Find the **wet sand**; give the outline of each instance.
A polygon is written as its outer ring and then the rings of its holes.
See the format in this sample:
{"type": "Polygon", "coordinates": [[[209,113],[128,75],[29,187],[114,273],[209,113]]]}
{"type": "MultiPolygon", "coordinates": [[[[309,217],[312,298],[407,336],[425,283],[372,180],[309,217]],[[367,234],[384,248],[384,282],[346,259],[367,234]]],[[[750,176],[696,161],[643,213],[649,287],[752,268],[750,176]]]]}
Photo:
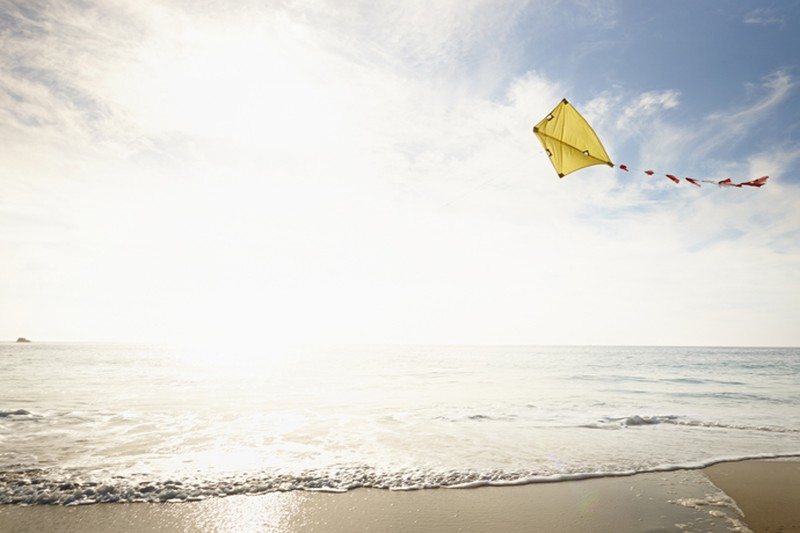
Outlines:
{"type": "Polygon", "coordinates": [[[799,531],[797,510],[800,506],[800,462],[751,461],[717,465],[706,470],[736,500],[736,504],[709,481],[703,470],[682,471],[520,486],[400,491],[361,489],[339,494],[300,491],[213,499],[199,502],[166,504],[108,504],[77,506],[0,506],[0,532],[212,532],[217,531],[294,533],[299,532],[438,532],[521,532],[603,533],[718,532],[745,531],[737,504],[755,532],[799,531]]]}
{"type": "Polygon", "coordinates": [[[785,533],[800,532],[800,461],[746,461],[740,462],[719,464],[704,470],[711,481],[735,500],[744,515],[744,520],[754,533],[785,533]]]}

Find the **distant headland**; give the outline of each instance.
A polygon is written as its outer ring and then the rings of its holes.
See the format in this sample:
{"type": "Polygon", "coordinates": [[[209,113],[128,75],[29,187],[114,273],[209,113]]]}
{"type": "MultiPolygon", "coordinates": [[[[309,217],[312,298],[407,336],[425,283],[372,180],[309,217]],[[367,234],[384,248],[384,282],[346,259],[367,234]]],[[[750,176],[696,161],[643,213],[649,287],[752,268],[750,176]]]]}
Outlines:
{"type": "Polygon", "coordinates": [[[32,342],[28,339],[23,337],[19,337],[16,341],[18,343],[29,343],[32,342]]]}

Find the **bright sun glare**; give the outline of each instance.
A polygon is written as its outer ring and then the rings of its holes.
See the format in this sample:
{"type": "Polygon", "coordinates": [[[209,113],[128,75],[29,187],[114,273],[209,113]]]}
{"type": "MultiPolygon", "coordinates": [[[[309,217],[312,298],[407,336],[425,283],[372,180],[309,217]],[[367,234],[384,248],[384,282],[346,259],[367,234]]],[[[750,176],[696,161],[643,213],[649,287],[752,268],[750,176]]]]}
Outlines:
{"type": "Polygon", "coordinates": [[[138,67],[149,69],[149,76],[136,75],[132,78],[152,80],[148,86],[126,88],[138,118],[143,117],[153,131],[184,132],[226,154],[229,162],[204,159],[203,146],[194,144],[195,161],[163,178],[173,182],[180,174],[186,187],[175,187],[174,198],[149,200],[157,205],[146,222],[137,222],[137,229],[149,223],[145,247],[160,252],[160,272],[171,272],[173,283],[159,288],[166,297],[160,307],[174,318],[157,336],[174,342],[198,337],[213,342],[249,341],[257,338],[278,346],[309,339],[309,332],[325,329],[336,317],[326,316],[302,302],[325,299],[325,285],[303,282],[317,267],[312,260],[292,259],[284,252],[298,248],[293,231],[283,219],[304,208],[301,165],[336,154],[346,139],[356,136],[358,114],[354,108],[350,121],[342,118],[348,114],[343,87],[332,79],[332,66],[312,35],[283,16],[269,20],[270,32],[260,24],[240,22],[236,31],[213,25],[177,33],[162,48],[148,47],[138,67]],[[296,205],[292,207],[281,198],[291,198],[296,205]]]}

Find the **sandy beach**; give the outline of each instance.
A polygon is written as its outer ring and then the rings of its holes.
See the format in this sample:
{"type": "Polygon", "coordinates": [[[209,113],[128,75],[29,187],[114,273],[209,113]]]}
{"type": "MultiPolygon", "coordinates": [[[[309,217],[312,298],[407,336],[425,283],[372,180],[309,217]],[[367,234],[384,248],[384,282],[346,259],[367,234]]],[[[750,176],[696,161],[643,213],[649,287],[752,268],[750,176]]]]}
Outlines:
{"type": "Polygon", "coordinates": [[[721,464],[705,469],[519,486],[407,491],[360,489],[344,493],[322,493],[298,491],[250,496],[236,496],[189,503],[163,504],[109,504],[74,506],[5,506],[0,509],[0,532],[162,532],[258,531],[275,532],[491,532],[648,532],[691,531],[715,532],[746,531],[743,521],[755,533],[800,531],[800,461],[747,461],[721,464]],[[725,495],[711,481],[726,491],[725,495]]]}
{"type": "Polygon", "coordinates": [[[715,465],[705,470],[706,474],[712,482],[734,499],[744,515],[745,522],[755,533],[800,532],[800,461],[745,461],[715,465]]]}

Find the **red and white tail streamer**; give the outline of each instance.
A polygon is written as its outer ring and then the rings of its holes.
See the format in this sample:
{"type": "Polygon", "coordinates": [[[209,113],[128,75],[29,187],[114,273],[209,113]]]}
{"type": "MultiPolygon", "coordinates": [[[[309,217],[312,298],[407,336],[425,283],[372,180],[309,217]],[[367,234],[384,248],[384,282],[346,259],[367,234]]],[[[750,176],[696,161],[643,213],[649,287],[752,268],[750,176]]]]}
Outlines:
{"type": "MultiPolygon", "coordinates": [[[[770,176],[764,176],[760,178],[748,181],[736,183],[729,178],[721,180],[702,179],[698,179],[690,177],[684,177],[683,180],[700,188],[702,183],[713,184],[723,188],[737,187],[735,188],[750,187],[759,188],[765,185],[770,176]]],[[[667,178],[677,184],[681,184],[682,179],[672,174],[662,174],[667,178]]],[[[621,170],[627,172],[633,170],[626,165],[620,163],[617,167],[621,170]]],[[[645,174],[651,176],[658,174],[652,170],[640,170],[645,174]]]]}

